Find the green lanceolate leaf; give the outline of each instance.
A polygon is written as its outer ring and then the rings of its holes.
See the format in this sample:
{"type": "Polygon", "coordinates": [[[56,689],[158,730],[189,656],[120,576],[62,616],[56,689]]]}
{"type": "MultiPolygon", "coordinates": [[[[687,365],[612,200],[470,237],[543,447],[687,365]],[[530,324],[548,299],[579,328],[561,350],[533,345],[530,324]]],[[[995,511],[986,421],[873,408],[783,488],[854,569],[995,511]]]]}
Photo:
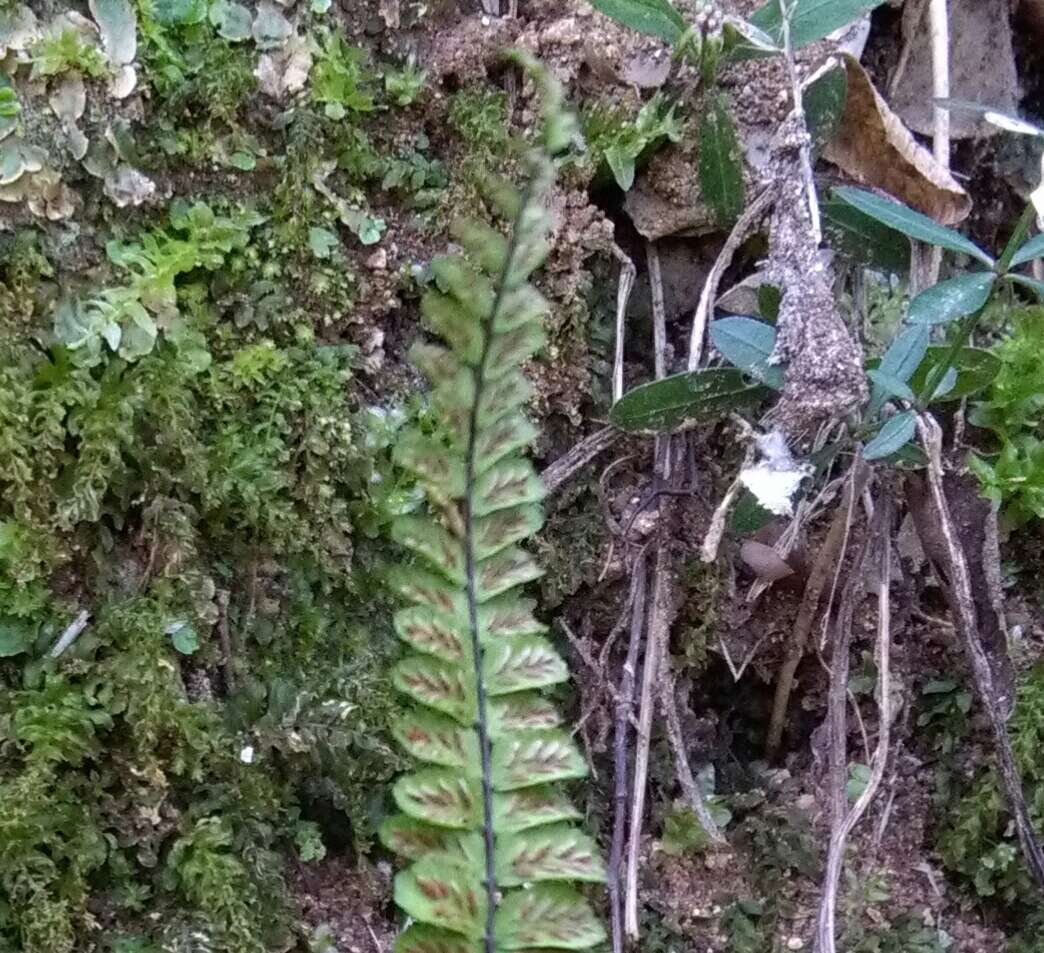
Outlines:
{"type": "MultiPolygon", "coordinates": [[[[896,381],[900,384],[908,384],[927,353],[929,338],[928,326],[921,324],[915,324],[907,327],[897,336],[880,361],[879,370],[886,380],[896,381]]],[[[870,409],[873,414],[880,409],[889,395],[887,390],[876,383],[871,392],[870,409]]]]}
{"type": "Polygon", "coordinates": [[[397,635],[414,649],[427,655],[432,655],[447,662],[456,663],[466,660],[470,662],[470,647],[467,643],[461,620],[454,615],[437,610],[425,605],[411,607],[398,611],[394,617],[394,627],[397,635]]]}
{"type": "Polygon", "coordinates": [[[971,256],[991,268],[994,263],[992,258],[961,234],[902,204],[867,191],[847,186],[834,189],[834,195],[885,225],[911,238],[971,256]]]}
{"type": "Polygon", "coordinates": [[[397,939],[393,953],[482,953],[481,941],[469,939],[458,934],[424,924],[413,924],[397,939]]]}
{"type": "Polygon", "coordinates": [[[742,152],[727,98],[719,92],[711,98],[700,121],[698,167],[702,198],[714,213],[719,225],[731,225],[743,210],[744,197],[742,152]]]}
{"type": "Polygon", "coordinates": [[[516,459],[501,463],[485,472],[476,480],[472,506],[472,512],[478,516],[484,516],[496,511],[522,504],[535,503],[543,499],[545,489],[528,460],[516,459]]]}
{"type": "Polygon", "coordinates": [[[979,272],[962,275],[939,283],[913,298],[909,307],[908,319],[911,323],[932,324],[946,323],[973,313],[986,304],[997,276],[991,272],[979,272]]]}
{"type": "Polygon", "coordinates": [[[496,846],[496,869],[498,882],[506,887],[545,881],[576,881],[605,882],[605,867],[593,838],[574,828],[563,824],[548,826],[499,837],[496,846]]]}
{"type": "Polygon", "coordinates": [[[505,950],[519,950],[543,948],[566,950],[586,949],[603,941],[606,935],[603,927],[582,895],[567,887],[544,884],[525,890],[515,891],[508,895],[496,912],[495,929],[499,949],[505,950]]]}
{"type": "Polygon", "coordinates": [[[657,37],[671,44],[675,44],[685,30],[685,22],[680,13],[666,0],[592,0],[592,4],[596,9],[635,31],[657,37]]]}
{"type": "Polygon", "coordinates": [[[732,410],[756,408],[771,391],[734,369],[713,368],[679,374],[642,385],[630,391],[614,404],[610,414],[611,424],[626,432],[651,435],[668,433],[712,421],[732,410]]]}
{"type": "Polygon", "coordinates": [[[481,793],[478,784],[458,771],[442,768],[429,768],[401,777],[393,786],[393,795],[399,809],[410,817],[436,826],[458,830],[473,830],[481,824],[482,818],[481,793]]]}
{"type": "Polygon", "coordinates": [[[492,772],[494,787],[498,792],[509,791],[533,785],[586,776],[588,767],[572,739],[563,731],[551,730],[529,732],[506,736],[494,744],[492,754],[492,772]]]}
{"type": "Polygon", "coordinates": [[[461,542],[444,528],[423,517],[410,515],[397,518],[392,527],[392,535],[394,540],[422,557],[435,569],[442,573],[449,581],[459,584],[464,582],[465,562],[464,551],[461,542]]]}
{"type": "Polygon", "coordinates": [[[824,231],[832,247],[840,254],[857,263],[893,274],[905,274],[909,267],[910,253],[909,243],[904,236],[841,199],[831,196],[821,202],[821,218],[824,231]]]}
{"type": "MultiPolygon", "coordinates": [[[[941,386],[934,399],[957,400],[980,392],[988,387],[1000,371],[1002,361],[990,351],[981,348],[966,347],[959,349],[954,365],[956,375],[950,387],[943,392],[941,386]]],[[[927,384],[929,372],[949,356],[949,348],[945,346],[928,347],[923,360],[910,380],[910,386],[918,394],[927,384]]]]}
{"type": "Polygon", "coordinates": [[[1044,234],[1038,234],[1024,243],[1015,253],[1010,263],[1010,267],[1015,267],[1038,258],[1044,257],[1044,234]]]}
{"type": "Polygon", "coordinates": [[[463,728],[458,722],[426,711],[415,710],[404,715],[393,725],[393,735],[405,751],[418,760],[427,763],[469,771],[479,764],[477,740],[472,730],[463,728]]]}
{"type": "Polygon", "coordinates": [[[491,644],[484,653],[483,668],[487,692],[491,696],[503,695],[529,689],[544,688],[566,681],[569,675],[565,663],[548,640],[539,636],[517,636],[510,639],[503,639],[491,644]]]}
{"type": "Polygon", "coordinates": [[[783,386],[783,372],[781,367],[769,365],[768,361],[775,347],[776,331],[771,325],[745,317],[731,317],[713,321],[710,327],[710,337],[715,346],[729,362],[776,390],[781,390],[783,386]]]}
{"type": "Polygon", "coordinates": [[[889,418],[872,440],[868,442],[864,448],[863,454],[864,458],[871,461],[887,457],[898,451],[912,439],[916,429],[916,411],[907,411],[889,418]]]}
{"type": "Polygon", "coordinates": [[[477,559],[483,560],[538,531],[543,524],[543,510],[537,505],[521,505],[497,511],[488,516],[475,520],[474,529],[474,546],[477,559]]]}
{"type": "Polygon", "coordinates": [[[415,860],[427,854],[448,851],[458,834],[446,828],[437,827],[404,814],[396,814],[385,819],[379,829],[379,838],[386,848],[402,856],[415,860]]]}
{"type": "Polygon", "coordinates": [[[497,793],[494,798],[495,828],[498,834],[508,834],[544,825],[576,820],[582,816],[569,799],[553,785],[540,785],[505,793],[497,793]]]}
{"type": "Polygon", "coordinates": [[[897,398],[909,401],[912,403],[916,401],[916,394],[909,385],[884,371],[877,368],[868,370],[867,374],[871,381],[889,397],[897,398]]]}
{"type": "Polygon", "coordinates": [[[1040,300],[1044,301],[1044,282],[1025,275],[1014,274],[1010,274],[1005,276],[1009,280],[1024,287],[1028,288],[1034,292],[1040,300]]]}
{"type": "Polygon", "coordinates": [[[511,736],[515,732],[556,728],[561,722],[561,717],[556,706],[543,695],[537,692],[524,692],[505,696],[491,698],[489,702],[489,726],[490,736],[495,739],[511,736]]]}
{"type": "Polygon", "coordinates": [[[395,879],[395,901],[407,914],[422,922],[453,931],[474,939],[482,937],[486,920],[487,894],[483,887],[481,873],[470,865],[443,855],[433,854],[420,859],[407,870],[399,873],[395,879]]]}
{"type": "MultiPolygon", "coordinates": [[[[885,0],[796,0],[790,24],[791,40],[795,49],[821,39],[852,22],[883,3],[885,0]]],[[[769,0],[750,17],[752,23],[779,43],[782,35],[782,17],[778,0],[769,0]]]]}
{"type": "Polygon", "coordinates": [[[468,726],[473,722],[475,715],[475,698],[473,682],[463,666],[444,662],[438,659],[422,656],[411,656],[397,663],[392,672],[392,681],[396,689],[421,704],[454,718],[463,725],[468,726]]]}

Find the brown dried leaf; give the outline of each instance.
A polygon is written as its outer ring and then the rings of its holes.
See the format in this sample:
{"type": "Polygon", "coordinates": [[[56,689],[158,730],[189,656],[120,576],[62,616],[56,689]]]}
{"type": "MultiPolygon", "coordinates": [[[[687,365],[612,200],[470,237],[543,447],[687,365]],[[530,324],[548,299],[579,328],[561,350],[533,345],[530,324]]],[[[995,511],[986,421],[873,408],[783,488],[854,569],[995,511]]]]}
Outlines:
{"type": "Polygon", "coordinates": [[[931,153],[918,143],[880,95],[860,63],[850,56],[843,55],[848,78],[848,100],[835,138],[824,151],[824,156],[858,182],[882,189],[903,202],[946,225],[954,225],[963,220],[971,210],[971,199],[949,172],[936,162],[931,153]]]}
{"type": "Polygon", "coordinates": [[[749,567],[762,579],[768,582],[775,582],[794,574],[794,569],[770,546],[754,540],[747,540],[742,545],[740,555],[744,563],[749,567]]]}

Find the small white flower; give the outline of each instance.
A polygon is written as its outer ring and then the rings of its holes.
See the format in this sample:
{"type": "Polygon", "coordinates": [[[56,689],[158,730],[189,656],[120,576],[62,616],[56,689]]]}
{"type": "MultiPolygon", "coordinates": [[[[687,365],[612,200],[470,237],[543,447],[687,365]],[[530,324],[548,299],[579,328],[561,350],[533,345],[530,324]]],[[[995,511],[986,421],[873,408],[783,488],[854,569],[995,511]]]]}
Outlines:
{"type": "Polygon", "coordinates": [[[244,764],[252,764],[255,756],[255,748],[251,745],[247,745],[240,750],[239,757],[244,764]]]}

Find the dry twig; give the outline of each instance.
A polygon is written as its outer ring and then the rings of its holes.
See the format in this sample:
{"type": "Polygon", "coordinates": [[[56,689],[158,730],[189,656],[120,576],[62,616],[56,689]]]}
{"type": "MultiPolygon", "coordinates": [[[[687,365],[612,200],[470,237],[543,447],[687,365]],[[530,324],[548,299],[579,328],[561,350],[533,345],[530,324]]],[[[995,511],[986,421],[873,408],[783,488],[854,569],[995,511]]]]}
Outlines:
{"type": "Polygon", "coordinates": [[[63,632],[54,644],[48,654],[50,658],[58,658],[74,643],[87,626],[90,616],[88,610],[82,610],[63,632]]]}
{"type": "Polygon", "coordinates": [[[660,702],[665,718],[668,738],[675,764],[676,775],[686,801],[712,844],[725,844],[726,840],[710,811],[695,781],[687,755],[680,719],[677,709],[674,679],[668,664],[664,664],[660,679],[660,702]]]}
{"type": "Polygon", "coordinates": [[[608,868],[608,890],[610,903],[612,944],[613,953],[622,953],[624,944],[623,907],[621,892],[621,871],[625,838],[628,775],[627,758],[628,725],[631,718],[638,656],[644,627],[647,569],[644,548],[633,566],[630,599],[630,635],[627,652],[617,692],[614,716],[614,816],[608,868]]]}
{"type": "Polygon", "coordinates": [[[771,206],[775,196],[775,190],[768,186],[753,200],[735,224],[707,277],[693,318],[689,347],[688,370],[693,371],[698,368],[702,355],[707,325],[716,300],[719,284],[726,269],[731,265],[734,255],[755,230],[771,206]]]}
{"type": "Polygon", "coordinates": [[[612,247],[613,254],[622,265],[618,283],[615,332],[615,347],[612,386],[613,398],[614,402],[620,400],[623,395],[624,377],[624,352],[625,348],[626,310],[636,277],[636,268],[633,262],[615,242],[612,247]]]}
{"type": "Polygon", "coordinates": [[[955,628],[962,640],[971,668],[979,698],[985,710],[993,732],[1001,782],[1011,811],[1027,866],[1038,884],[1044,889],[1044,853],[1038,843],[1026,803],[1006,726],[1006,713],[1003,709],[1004,693],[998,686],[980,635],[977,614],[967,561],[950,512],[943,483],[941,428],[930,414],[922,414],[918,419],[918,432],[928,458],[927,477],[937,525],[942,536],[948,565],[942,567],[949,582],[947,593],[955,628]]]}
{"type": "MultiPolygon", "coordinates": [[[[846,478],[844,495],[808,577],[785,658],[779,672],[766,742],[766,754],[771,760],[777,753],[781,742],[795,674],[806,650],[809,637],[828,579],[844,559],[855,504],[869,475],[869,467],[858,457],[846,478]]],[[[823,611],[828,614],[832,603],[828,602],[823,611]]]]}
{"type": "Polygon", "coordinates": [[[614,428],[607,426],[596,431],[584,438],[567,453],[546,467],[540,474],[548,495],[555,493],[562,485],[600,454],[615,444],[622,434],[614,428]]]}
{"type": "MultiPolygon", "coordinates": [[[[932,58],[933,95],[936,100],[950,97],[950,75],[949,28],[947,0],[930,0],[929,10],[930,18],[932,58]]],[[[950,169],[950,110],[936,103],[933,108],[933,153],[936,160],[943,169],[950,169]]],[[[930,287],[938,281],[942,259],[942,246],[933,246],[929,252],[925,286],[930,287]]]]}
{"type": "Polygon", "coordinates": [[[846,590],[845,606],[838,619],[838,636],[833,647],[834,659],[831,668],[831,718],[830,725],[831,759],[829,784],[833,811],[831,835],[817,927],[815,953],[835,953],[835,912],[847,838],[866,811],[878,790],[888,763],[892,714],[890,666],[891,642],[890,612],[891,552],[891,495],[885,492],[879,504],[873,531],[867,540],[866,553],[876,546],[878,562],[877,698],[878,710],[878,736],[876,749],[871,760],[871,775],[863,792],[846,815],[845,770],[847,759],[847,732],[844,718],[852,615],[862,575],[861,559],[853,565],[846,590]]]}

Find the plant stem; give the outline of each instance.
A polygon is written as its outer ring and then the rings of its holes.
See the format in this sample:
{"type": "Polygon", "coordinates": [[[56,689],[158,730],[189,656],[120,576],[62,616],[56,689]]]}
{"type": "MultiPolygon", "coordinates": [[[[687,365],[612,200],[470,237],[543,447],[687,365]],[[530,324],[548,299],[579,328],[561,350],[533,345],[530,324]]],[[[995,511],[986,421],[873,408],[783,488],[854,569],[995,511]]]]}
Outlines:
{"type": "MultiPolygon", "coordinates": [[[[483,674],[483,653],[478,615],[477,568],[473,498],[475,491],[478,422],[494,328],[505,299],[508,275],[514,270],[516,259],[524,244],[520,234],[522,226],[521,216],[515,222],[493,306],[483,328],[484,334],[480,359],[474,370],[474,397],[470,411],[465,463],[465,493],[463,502],[464,544],[467,610],[474,669],[476,697],[476,730],[480,752],[482,778],[483,826],[485,861],[484,865],[487,911],[483,945],[484,953],[495,953],[494,922],[498,891],[495,873],[495,848],[491,742],[487,712],[487,697],[483,674]]],[[[525,210],[534,200],[538,173],[535,169],[521,198],[520,209],[525,210]]]]}
{"type": "Polygon", "coordinates": [[[1036,211],[1032,202],[1028,202],[1013,231],[996,265],[997,275],[1003,275],[1007,273],[1016,252],[1023,243],[1035,219],[1036,211]]]}
{"type": "Polygon", "coordinates": [[[928,406],[945,376],[954,365],[960,352],[972,335],[989,304],[989,299],[982,307],[962,321],[956,334],[943,361],[935,366],[929,373],[924,387],[918,396],[917,407],[922,412],[928,406]]]}

